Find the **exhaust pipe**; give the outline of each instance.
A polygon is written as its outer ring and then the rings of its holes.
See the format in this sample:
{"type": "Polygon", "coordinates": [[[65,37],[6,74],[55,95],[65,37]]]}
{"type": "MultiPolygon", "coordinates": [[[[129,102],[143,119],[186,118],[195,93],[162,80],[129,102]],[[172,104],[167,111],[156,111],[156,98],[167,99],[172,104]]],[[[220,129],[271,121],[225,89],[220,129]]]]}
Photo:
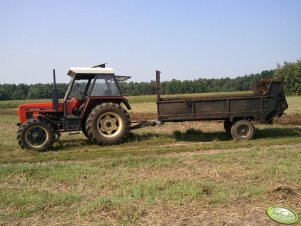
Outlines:
{"type": "Polygon", "coordinates": [[[58,108],[58,93],[56,85],[56,80],[55,69],[53,69],[53,82],[52,97],[52,103],[53,107],[57,112],[58,108]]]}

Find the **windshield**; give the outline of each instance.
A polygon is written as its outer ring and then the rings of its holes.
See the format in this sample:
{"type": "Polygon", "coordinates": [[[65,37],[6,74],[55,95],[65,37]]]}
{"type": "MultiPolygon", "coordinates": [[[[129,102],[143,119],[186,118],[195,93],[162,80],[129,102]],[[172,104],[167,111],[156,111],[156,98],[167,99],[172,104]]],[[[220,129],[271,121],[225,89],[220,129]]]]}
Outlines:
{"type": "MultiPolygon", "coordinates": [[[[68,97],[68,99],[70,99],[74,97],[78,99],[82,99],[86,96],[89,85],[90,86],[92,77],[88,78],[83,76],[77,76],[74,80],[74,81],[69,94],[68,97]]],[[[72,85],[72,80],[71,83],[72,85]]]]}

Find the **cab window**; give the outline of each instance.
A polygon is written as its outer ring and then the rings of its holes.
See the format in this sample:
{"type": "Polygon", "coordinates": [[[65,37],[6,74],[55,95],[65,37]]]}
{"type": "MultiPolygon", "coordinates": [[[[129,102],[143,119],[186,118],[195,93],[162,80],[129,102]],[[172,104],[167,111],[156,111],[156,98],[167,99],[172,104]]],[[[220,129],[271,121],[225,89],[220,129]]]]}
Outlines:
{"type": "Polygon", "coordinates": [[[77,75],[74,80],[70,92],[68,96],[68,99],[75,97],[78,99],[82,99],[86,97],[88,88],[91,87],[92,82],[94,78],[94,76],[88,75],[77,75]]]}
{"type": "Polygon", "coordinates": [[[96,79],[92,92],[91,91],[91,96],[120,96],[120,92],[117,85],[113,75],[97,75],[96,79]]]}

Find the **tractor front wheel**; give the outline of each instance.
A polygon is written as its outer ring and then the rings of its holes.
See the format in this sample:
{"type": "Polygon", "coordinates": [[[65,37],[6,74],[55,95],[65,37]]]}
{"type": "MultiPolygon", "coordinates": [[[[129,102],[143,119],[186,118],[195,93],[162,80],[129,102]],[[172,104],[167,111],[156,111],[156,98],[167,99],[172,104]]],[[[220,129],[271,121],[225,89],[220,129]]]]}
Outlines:
{"type": "Polygon", "coordinates": [[[120,105],[112,103],[105,103],[96,106],[89,115],[86,124],[86,130],[88,135],[92,141],[96,141],[97,144],[102,145],[109,145],[116,144],[121,142],[128,136],[130,128],[130,119],[129,115],[120,105]]]}
{"type": "Polygon", "coordinates": [[[19,146],[23,149],[28,149],[36,151],[45,151],[49,149],[52,145],[55,140],[55,134],[50,124],[45,121],[44,121],[37,119],[30,119],[22,124],[19,128],[19,129],[17,133],[17,138],[19,146]]]}

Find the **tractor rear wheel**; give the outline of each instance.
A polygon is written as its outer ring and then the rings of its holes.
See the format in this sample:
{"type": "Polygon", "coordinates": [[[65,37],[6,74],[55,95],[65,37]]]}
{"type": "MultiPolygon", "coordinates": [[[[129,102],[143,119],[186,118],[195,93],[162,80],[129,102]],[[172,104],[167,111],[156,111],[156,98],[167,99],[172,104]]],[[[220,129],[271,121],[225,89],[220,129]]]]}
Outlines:
{"type": "Polygon", "coordinates": [[[231,134],[234,139],[239,140],[248,140],[252,139],[255,133],[255,128],[253,124],[250,121],[246,120],[238,120],[231,128],[231,134]]]}
{"type": "Polygon", "coordinates": [[[128,136],[130,129],[130,124],[131,124],[129,115],[126,110],[123,109],[120,105],[112,103],[105,103],[96,106],[89,115],[86,122],[86,130],[88,135],[91,139],[93,141],[100,145],[109,145],[116,144],[121,142],[128,136]]]}
{"type": "Polygon", "coordinates": [[[17,134],[17,138],[19,146],[23,149],[28,149],[36,151],[45,151],[49,149],[52,145],[55,140],[55,134],[50,124],[45,121],[37,119],[29,119],[29,120],[23,123],[19,128],[17,134]]]}

